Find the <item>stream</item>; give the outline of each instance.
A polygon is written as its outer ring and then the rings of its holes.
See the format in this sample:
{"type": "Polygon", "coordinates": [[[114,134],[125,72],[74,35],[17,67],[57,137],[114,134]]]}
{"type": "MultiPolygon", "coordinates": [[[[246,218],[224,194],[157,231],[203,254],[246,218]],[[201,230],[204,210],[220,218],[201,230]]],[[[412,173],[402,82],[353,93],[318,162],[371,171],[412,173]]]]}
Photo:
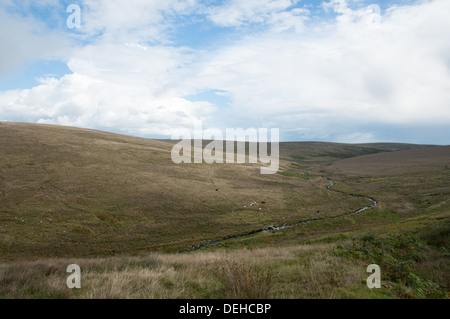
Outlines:
{"type": "MultiPolygon", "coordinates": [[[[321,177],[330,183],[324,188],[334,191],[339,192],[355,197],[364,198],[371,201],[372,205],[367,205],[357,210],[352,212],[325,218],[315,218],[277,226],[273,225],[265,226],[264,228],[255,230],[249,232],[233,235],[229,235],[220,239],[194,245],[187,249],[187,251],[197,250],[205,248],[231,239],[244,237],[259,233],[262,233],[272,231],[277,231],[301,225],[310,223],[316,221],[323,220],[327,220],[341,217],[346,216],[351,216],[360,213],[360,212],[374,208],[378,203],[376,199],[369,197],[360,195],[350,194],[345,193],[341,191],[337,191],[330,188],[336,184],[332,179],[324,176],[321,177]]],[[[185,251],[181,251],[178,253],[182,253],[185,251]]]]}

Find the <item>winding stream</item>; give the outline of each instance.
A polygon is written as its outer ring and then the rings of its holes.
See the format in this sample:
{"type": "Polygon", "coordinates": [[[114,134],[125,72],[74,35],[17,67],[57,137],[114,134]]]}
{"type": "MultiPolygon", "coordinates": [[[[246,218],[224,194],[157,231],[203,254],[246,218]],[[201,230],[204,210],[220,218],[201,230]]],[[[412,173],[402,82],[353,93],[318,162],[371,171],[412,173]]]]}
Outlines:
{"type": "MultiPolygon", "coordinates": [[[[336,184],[332,179],[324,176],[321,177],[330,183],[324,188],[334,191],[339,192],[355,197],[364,198],[371,201],[372,203],[371,205],[367,205],[355,211],[334,216],[323,218],[317,218],[295,222],[296,223],[285,224],[278,226],[270,225],[260,229],[248,232],[235,235],[230,235],[220,239],[194,245],[187,249],[187,251],[197,250],[205,248],[231,239],[244,237],[259,233],[262,233],[270,231],[277,231],[296,226],[310,223],[316,221],[323,220],[327,220],[341,217],[346,216],[351,216],[359,213],[366,210],[374,208],[378,203],[376,199],[369,197],[358,195],[352,194],[348,194],[341,191],[337,191],[330,188],[336,184]]],[[[185,251],[180,251],[181,254],[185,251]]]]}

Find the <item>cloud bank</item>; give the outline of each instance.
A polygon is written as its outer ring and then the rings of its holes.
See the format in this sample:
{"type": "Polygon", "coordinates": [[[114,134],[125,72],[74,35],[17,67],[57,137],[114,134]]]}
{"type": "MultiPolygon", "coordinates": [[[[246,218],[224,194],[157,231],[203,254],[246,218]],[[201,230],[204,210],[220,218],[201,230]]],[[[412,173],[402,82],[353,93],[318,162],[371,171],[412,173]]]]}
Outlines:
{"type": "MultiPolygon", "coordinates": [[[[59,42],[66,46],[58,58],[65,60],[72,73],[59,78],[42,78],[39,87],[0,92],[0,120],[37,122],[70,125],[118,131],[145,136],[168,135],[176,128],[192,128],[195,120],[204,120],[208,127],[278,127],[283,139],[353,142],[392,141],[443,143],[449,138],[450,102],[450,39],[445,31],[450,29],[450,21],[445,13],[450,12],[450,2],[443,0],[424,1],[408,5],[393,5],[377,16],[366,7],[353,7],[345,1],[334,0],[320,4],[323,15],[295,0],[229,1],[215,5],[197,1],[98,1],[84,0],[82,4],[82,28],[69,35],[70,45],[59,40],[67,30],[52,30],[44,35],[31,32],[36,24],[45,30],[38,18],[23,17],[15,21],[15,33],[9,37],[5,31],[0,31],[0,40],[12,48],[2,51],[0,73],[28,58],[39,59],[57,53],[59,42]],[[202,25],[198,31],[217,32],[218,38],[212,45],[194,49],[187,45],[179,45],[178,30],[194,25],[202,25]],[[229,103],[222,105],[210,100],[195,100],[188,97],[211,91],[227,96],[229,103]],[[14,43],[19,43],[29,49],[16,54],[14,43]],[[430,126],[436,128],[435,137],[430,132],[430,126]],[[422,138],[416,133],[425,130],[422,138]],[[28,42],[18,41],[23,36],[28,42]]],[[[0,10],[6,22],[12,19],[9,12],[0,10]]]]}

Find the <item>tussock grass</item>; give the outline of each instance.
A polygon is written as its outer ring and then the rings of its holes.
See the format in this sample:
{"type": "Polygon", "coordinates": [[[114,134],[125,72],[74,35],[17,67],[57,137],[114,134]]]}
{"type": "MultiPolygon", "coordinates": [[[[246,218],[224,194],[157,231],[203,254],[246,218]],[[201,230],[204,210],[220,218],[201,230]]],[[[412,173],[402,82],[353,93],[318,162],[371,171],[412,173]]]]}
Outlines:
{"type": "Polygon", "coordinates": [[[225,263],[218,266],[215,273],[224,287],[224,294],[226,298],[235,299],[265,299],[269,298],[273,287],[273,272],[267,269],[250,267],[241,261],[225,261],[225,263]]]}
{"type": "Polygon", "coordinates": [[[416,298],[444,298],[447,288],[441,281],[439,285],[431,279],[449,270],[447,260],[432,255],[437,250],[411,237],[404,247],[403,240],[391,240],[386,243],[369,238],[368,245],[353,249],[349,240],[338,243],[289,246],[252,249],[201,251],[182,254],[167,254],[157,253],[136,257],[118,257],[83,259],[50,259],[32,262],[23,262],[7,264],[0,264],[0,298],[83,298],[106,299],[139,298],[173,299],[180,298],[194,299],[205,298],[235,298],[239,299],[278,298],[416,298]],[[406,280],[399,280],[388,271],[382,274],[382,288],[370,290],[366,285],[366,268],[369,263],[378,262],[383,266],[383,272],[387,269],[383,260],[376,260],[371,257],[384,258],[390,262],[391,268],[396,266],[403,267],[404,261],[402,256],[411,251],[410,247],[418,243],[423,246],[422,256],[413,263],[408,263],[408,273],[401,272],[406,280]],[[73,263],[79,264],[82,270],[81,289],[67,289],[66,280],[69,274],[65,272],[66,267],[73,263]],[[373,244],[379,241],[386,245],[392,245],[398,251],[383,257],[373,244]]]}
{"type": "Polygon", "coordinates": [[[139,257],[121,257],[82,259],[56,259],[0,265],[0,298],[90,298],[101,299],[142,298],[236,298],[240,299],[253,298],[336,298],[360,296],[362,290],[365,297],[390,296],[390,290],[386,290],[381,293],[368,290],[363,280],[366,276],[364,267],[354,264],[350,260],[329,254],[334,246],[330,245],[317,244],[286,247],[255,249],[204,251],[185,254],[164,254],[156,253],[139,257]],[[81,281],[81,289],[68,289],[65,284],[69,274],[65,272],[66,266],[73,263],[79,264],[82,270],[81,281]]]}

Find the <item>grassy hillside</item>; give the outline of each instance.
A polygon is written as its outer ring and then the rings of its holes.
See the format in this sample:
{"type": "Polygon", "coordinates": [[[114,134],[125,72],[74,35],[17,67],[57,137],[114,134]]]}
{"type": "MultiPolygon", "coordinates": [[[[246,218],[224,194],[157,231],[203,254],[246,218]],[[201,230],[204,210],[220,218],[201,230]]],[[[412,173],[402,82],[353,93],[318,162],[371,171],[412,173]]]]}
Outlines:
{"type": "Polygon", "coordinates": [[[174,164],[169,157],[174,141],[152,140],[84,129],[45,125],[0,122],[0,263],[0,297],[186,297],[229,297],[236,284],[241,291],[239,297],[309,298],[352,297],[383,298],[398,297],[425,298],[446,296],[449,285],[449,257],[450,209],[448,200],[450,192],[449,147],[382,143],[357,145],[309,142],[280,144],[280,172],[274,175],[260,175],[260,164],[174,164]],[[194,245],[254,231],[269,225],[281,225],[306,220],[315,221],[279,231],[271,231],[227,240],[200,251],[188,251],[194,245]],[[71,292],[66,289],[64,267],[68,262],[81,264],[89,279],[79,292],[71,292]],[[369,291],[365,285],[365,264],[377,263],[389,270],[384,278],[385,290],[369,291]],[[238,282],[251,282],[271,288],[255,296],[238,282]],[[348,214],[370,203],[366,195],[379,201],[375,208],[353,215],[348,214]],[[336,184],[330,190],[322,176],[332,177],[336,184]],[[236,279],[232,284],[219,274],[229,273],[236,279]],[[142,280],[153,287],[150,292],[139,285],[142,280]]]}
{"type": "Polygon", "coordinates": [[[330,165],[329,170],[334,174],[366,176],[396,176],[416,173],[445,172],[450,169],[450,146],[436,146],[416,149],[404,150],[390,153],[386,153],[354,157],[341,160],[330,165]]]}
{"type": "MultiPolygon", "coordinates": [[[[312,218],[335,216],[365,205],[363,200],[324,190],[326,182],[318,176],[295,173],[300,168],[287,161],[282,162],[282,169],[293,171],[299,178],[280,175],[259,175],[259,165],[241,165],[175,164],[171,161],[170,153],[173,143],[125,136],[91,130],[34,124],[0,123],[0,199],[1,203],[0,254],[2,260],[59,256],[91,256],[143,252],[154,250],[175,250],[187,248],[194,244],[254,230],[268,225],[288,223],[312,218]],[[253,201],[258,205],[250,206],[253,201]]],[[[298,144],[298,157],[310,153],[310,147],[298,144]]],[[[324,142],[317,146],[320,160],[327,146],[324,142]]],[[[338,153],[337,147],[330,146],[334,155],[338,153]]],[[[359,148],[355,146],[351,148],[355,153],[359,148]]],[[[295,150],[289,145],[289,152],[295,150]]]]}

